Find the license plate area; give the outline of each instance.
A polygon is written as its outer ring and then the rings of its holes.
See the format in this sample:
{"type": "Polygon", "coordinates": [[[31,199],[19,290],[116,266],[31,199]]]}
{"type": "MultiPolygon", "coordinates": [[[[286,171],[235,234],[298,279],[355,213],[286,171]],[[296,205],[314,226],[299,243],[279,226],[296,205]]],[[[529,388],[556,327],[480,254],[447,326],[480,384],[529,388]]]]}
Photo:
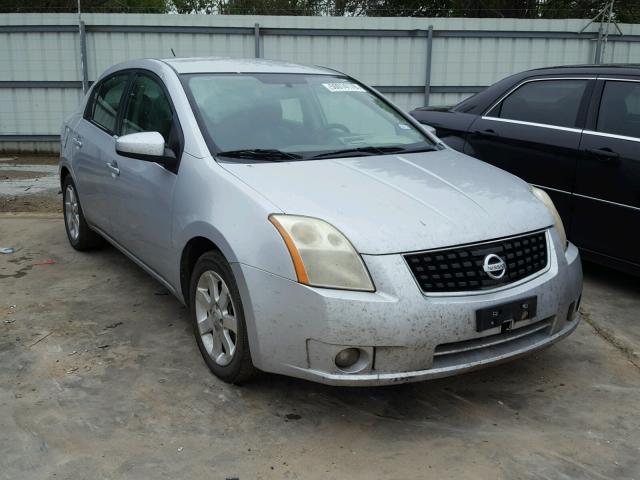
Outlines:
{"type": "Polygon", "coordinates": [[[537,310],[537,296],[527,298],[482,309],[476,311],[476,331],[479,332],[492,328],[501,327],[503,332],[510,330],[516,322],[530,319],[536,316],[537,310]]]}

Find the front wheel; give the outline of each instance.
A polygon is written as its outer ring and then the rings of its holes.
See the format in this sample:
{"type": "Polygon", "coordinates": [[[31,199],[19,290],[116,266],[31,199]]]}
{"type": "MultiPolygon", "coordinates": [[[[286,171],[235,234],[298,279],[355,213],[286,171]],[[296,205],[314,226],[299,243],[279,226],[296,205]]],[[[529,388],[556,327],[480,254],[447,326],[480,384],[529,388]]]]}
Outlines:
{"type": "Polygon", "coordinates": [[[76,187],[70,175],[68,175],[63,182],[63,211],[65,224],[65,228],[69,242],[74,249],[81,251],[87,250],[98,247],[102,244],[102,238],[87,225],[77,192],[76,187]]]}
{"type": "Polygon", "coordinates": [[[206,364],[215,375],[226,382],[233,383],[240,383],[249,379],[256,371],[251,360],[247,331],[239,292],[231,269],[225,258],[218,252],[213,251],[203,254],[197,261],[191,277],[190,294],[190,314],[197,343],[206,364]]]}

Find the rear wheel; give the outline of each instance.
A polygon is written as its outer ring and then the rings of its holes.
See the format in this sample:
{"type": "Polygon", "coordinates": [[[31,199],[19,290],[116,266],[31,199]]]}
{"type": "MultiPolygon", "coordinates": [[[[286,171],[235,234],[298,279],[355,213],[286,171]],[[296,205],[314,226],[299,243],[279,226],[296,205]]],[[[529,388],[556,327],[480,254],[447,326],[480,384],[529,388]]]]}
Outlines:
{"type": "Polygon", "coordinates": [[[203,254],[197,261],[191,277],[190,294],[190,313],[197,344],[204,359],[211,371],[222,380],[231,383],[240,383],[249,379],[256,371],[251,360],[247,331],[239,292],[231,269],[225,258],[219,252],[213,251],[203,254]]]}
{"type": "Polygon", "coordinates": [[[63,211],[65,224],[65,228],[69,242],[74,249],[81,251],[93,249],[101,245],[103,241],[102,238],[87,225],[74,182],[68,174],[63,183],[63,211]]]}

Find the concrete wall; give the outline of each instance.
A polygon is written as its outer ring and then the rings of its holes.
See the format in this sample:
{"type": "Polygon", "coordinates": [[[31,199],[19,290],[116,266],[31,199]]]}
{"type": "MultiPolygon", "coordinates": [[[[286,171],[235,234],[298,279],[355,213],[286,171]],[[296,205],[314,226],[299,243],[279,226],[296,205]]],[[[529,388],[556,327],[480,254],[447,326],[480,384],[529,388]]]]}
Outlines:
{"type": "MultiPolygon", "coordinates": [[[[527,69],[552,65],[594,63],[598,42],[598,25],[592,25],[582,34],[578,33],[589,20],[464,19],[235,16],[113,14],[85,14],[86,75],[81,66],[81,38],[76,14],[7,14],[0,17],[0,150],[50,150],[56,148],[55,139],[62,119],[75,109],[82,96],[82,80],[92,81],[111,64],[134,58],[172,56],[171,49],[179,56],[209,56],[259,57],[328,66],[345,72],[379,89],[405,110],[424,105],[453,104],[505,76],[527,69]]],[[[610,35],[604,50],[603,63],[640,63],[640,25],[621,25],[624,36],[610,35]]]]}

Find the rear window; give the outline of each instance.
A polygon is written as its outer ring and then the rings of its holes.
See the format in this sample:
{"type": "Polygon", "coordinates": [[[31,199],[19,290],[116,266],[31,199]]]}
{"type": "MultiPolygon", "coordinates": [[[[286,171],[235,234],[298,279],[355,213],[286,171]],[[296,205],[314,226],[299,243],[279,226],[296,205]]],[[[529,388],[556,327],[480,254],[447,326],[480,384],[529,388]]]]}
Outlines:
{"type": "Polygon", "coordinates": [[[93,103],[91,107],[90,116],[91,121],[111,133],[115,132],[118,111],[124,90],[127,84],[128,74],[123,74],[110,77],[105,80],[99,85],[93,98],[93,103]]]}
{"type": "Polygon", "coordinates": [[[589,80],[545,80],[528,82],[516,89],[490,111],[488,116],[521,121],[567,127],[575,127],[580,106],[587,84],[589,80]]]}

